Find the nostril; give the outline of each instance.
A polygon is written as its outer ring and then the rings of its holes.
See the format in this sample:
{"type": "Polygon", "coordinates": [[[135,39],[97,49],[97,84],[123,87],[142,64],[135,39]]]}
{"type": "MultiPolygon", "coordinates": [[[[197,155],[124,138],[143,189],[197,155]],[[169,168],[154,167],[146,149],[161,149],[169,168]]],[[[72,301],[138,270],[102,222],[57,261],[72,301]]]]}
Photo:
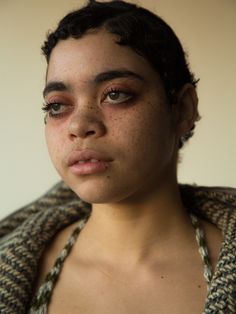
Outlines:
{"type": "Polygon", "coordinates": [[[71,120],[69,123],[68,128],[68,135],[69,135],[71,139],[79,137],[81,138],[92,137],[98,137],[102,136],[106,133],[106,129],[105,126],[101,120],[96,117],[91,117],[87,115],[83,114],[79,114],[81,115],[75,115],[71,120]]]}
{"type": "Polygon", "coordinates": [[[86,134],[86,136],[91,136],[95,134],[95,131],[91,130],[92,131],[87,131],[86,134]]]}

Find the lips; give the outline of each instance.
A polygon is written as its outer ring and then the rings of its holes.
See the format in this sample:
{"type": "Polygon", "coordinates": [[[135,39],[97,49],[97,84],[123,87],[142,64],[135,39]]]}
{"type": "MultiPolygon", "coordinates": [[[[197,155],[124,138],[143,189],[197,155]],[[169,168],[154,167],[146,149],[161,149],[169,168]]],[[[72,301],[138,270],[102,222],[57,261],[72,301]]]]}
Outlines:
{"type": "Polygon", "coordinates": [[[104,154],[100,152],[91,150],[83,150],[81,151],[76,151],[72,152],[68,159],[67,165],[71,170],[74,174],[83,175],[89,174],[93,174],[107,170],[109,163],[113,160],[104,154]]]}
{"type": "Polygon", "coordinates": [[[79,164],[83,164],[87,162],[96,163],[100,161],[96,159],[90,159],[88,160],[79,160],[78,164],[79,162],[79,164]]]}

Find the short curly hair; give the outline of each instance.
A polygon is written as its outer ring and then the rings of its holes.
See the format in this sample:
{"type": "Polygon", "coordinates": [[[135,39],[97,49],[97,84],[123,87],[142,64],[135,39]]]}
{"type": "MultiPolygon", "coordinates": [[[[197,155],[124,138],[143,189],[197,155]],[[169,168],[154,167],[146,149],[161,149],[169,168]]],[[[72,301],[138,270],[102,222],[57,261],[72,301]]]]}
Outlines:
{"type": "MultiPolygon", "coordinates": [[[[191,84],[196,88],[198,80],[195,79],[194,75],[190,70],[186,55],[178,38],[172,29],[163,19],[146,9],[134,4],[118,0],[106,2],[98,2],[94,0],[90,0],[85,6],[66,15],[59,23],[56,29],[48,34],[47,39],[42,47],[42,51],[48,63],[52,51],[59,41],[72,37],[77,39],[82,37],[87,31],[103,27],[109,32],[118,36],[117,44],[121,45],[128,46],[138,54],[144,57],[159,75],[163,83],[166,93],[170,105],[176,103],[177,92],[187,83],[191,84]]],[[[193,134],[194,127],[180,140],[179,149],[193,134]]]]}

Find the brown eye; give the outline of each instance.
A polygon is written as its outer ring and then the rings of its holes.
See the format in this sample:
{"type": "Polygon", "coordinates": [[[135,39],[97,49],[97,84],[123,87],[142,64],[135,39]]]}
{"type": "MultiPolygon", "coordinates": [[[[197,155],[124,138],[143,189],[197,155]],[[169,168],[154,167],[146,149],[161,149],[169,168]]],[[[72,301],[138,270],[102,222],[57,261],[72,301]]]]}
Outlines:
{"type": "Polygon", "coordinates": [[[120,92],[110,92],[109,94],[109,98],[112,100],[118,100],[120,96],[120,92]]]}
{"type": "Polygon", "coordinates": [[[121,91],[110,91],[112,92],[108,92],[106,96],[104,101],[108,103],[115,104],[117,104],[125,102],[131,99],[134,96],[130,93],[121,91]]]}

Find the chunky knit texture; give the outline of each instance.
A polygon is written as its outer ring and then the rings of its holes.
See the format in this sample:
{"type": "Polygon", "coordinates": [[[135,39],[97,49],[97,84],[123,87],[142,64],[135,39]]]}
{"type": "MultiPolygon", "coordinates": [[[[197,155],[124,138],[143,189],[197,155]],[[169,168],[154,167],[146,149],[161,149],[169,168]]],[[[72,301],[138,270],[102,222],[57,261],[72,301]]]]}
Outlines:
{"type": "MultiPolygon", "coordinates": [[[[36,201],[12,214],[5,219],[0,223],[0,313],[9,314],[20,314],[26,313],[32,298],[33,287],[37,272],[38,263],[43,251],[47,244],[57,232],[76,221],[87,218],[90,213],[90,205],[83,202],[63,183],[59,183],[46,194],[36,201]]],[[[211,283],[205,306],[205,313],[230,313],[236,313],[236,190],[227,188],[212,188],[192,186],[180,186],[184,204],[188,209],[199,217],[203,218],[217,225],[222,231],[224,239],[216,269],[211,283]]]]}

